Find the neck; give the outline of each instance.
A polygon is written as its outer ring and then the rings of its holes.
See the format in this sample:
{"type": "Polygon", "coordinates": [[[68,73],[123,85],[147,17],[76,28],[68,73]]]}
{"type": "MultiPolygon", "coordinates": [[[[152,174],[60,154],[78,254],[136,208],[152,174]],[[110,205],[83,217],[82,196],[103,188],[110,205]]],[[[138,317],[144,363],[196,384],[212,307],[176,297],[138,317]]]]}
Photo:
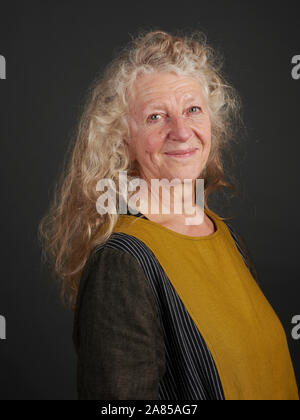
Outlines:
{"type": "MultiPolygon", "coordinates": [[[[203,224],[205,215],[202,207],[199,203],[199,189],[196,194],[196,184],[195,180],[186,180],[183,182],[178,179],[178,182],[170,182],[167,180],[153,180],[142,183],[139,193],[139,198],[140,204],[138,207],[135,202],[130,204],[131,207],[145,215],[147,218],[163,225],[176,226],[199,225],[203,224]]],[[[200,200],[201,198],[201,191],[200,192],[200,200]]]]}

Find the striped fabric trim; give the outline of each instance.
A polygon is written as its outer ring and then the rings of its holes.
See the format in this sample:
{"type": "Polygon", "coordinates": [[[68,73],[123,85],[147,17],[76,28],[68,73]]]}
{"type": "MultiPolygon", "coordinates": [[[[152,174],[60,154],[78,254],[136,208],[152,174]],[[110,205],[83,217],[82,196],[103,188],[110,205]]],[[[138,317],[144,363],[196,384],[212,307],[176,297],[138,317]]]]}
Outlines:
{"type": "Polygon", "coordinates": [[[236,233],[236,232],[230,223],[227,222],[226,224],[232,236],[235,241],[236,245],[244,260],[246,263],[246,257],[242,248],[240,247],[237,234],[236,233]]]}

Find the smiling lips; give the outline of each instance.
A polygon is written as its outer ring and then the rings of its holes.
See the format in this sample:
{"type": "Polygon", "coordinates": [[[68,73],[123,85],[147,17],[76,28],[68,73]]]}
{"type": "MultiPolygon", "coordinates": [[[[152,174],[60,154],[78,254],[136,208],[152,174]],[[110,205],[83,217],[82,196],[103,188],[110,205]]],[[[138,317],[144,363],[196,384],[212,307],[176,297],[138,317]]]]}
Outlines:
{"type": "Polygon", "coordinates": [[[181,150],[177,150],[170,152],[169,152],[164,153],[171,156],[180,157],[185,157],[193,155],[197,149],[198,148],[189,148],[191,149],[181,150]]]}

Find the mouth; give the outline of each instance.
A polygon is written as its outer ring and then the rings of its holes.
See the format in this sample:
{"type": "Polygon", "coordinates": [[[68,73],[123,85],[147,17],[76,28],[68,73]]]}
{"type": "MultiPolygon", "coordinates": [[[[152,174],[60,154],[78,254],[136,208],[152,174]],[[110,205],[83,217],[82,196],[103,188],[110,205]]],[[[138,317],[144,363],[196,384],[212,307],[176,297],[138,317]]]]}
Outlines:
{"type": "Polygon", "coordinates": [[[193,155],[197,150],[197,148],[193,148],[193,149],[182,150],[178,150],[170,152],[169,152],[164,153],[168,156],[173,157],[185,158],[193,155]]]}

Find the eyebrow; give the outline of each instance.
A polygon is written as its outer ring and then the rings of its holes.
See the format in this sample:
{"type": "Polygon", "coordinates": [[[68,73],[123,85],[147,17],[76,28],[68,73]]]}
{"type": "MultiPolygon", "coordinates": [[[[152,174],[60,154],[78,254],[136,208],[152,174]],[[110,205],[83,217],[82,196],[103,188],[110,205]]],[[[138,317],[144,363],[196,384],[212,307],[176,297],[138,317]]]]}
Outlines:
{"type": "MultiPolygon", "coordinates": [[[[149,102],[145,104],[146,105],[142,108],[143,110],[143,112],[145,112],[150,108],[158,108],[162,106],[165,106],[165,103],[163,102],[155,102],[153,103],[149,102]]],[[[188,102],[199,101],[199,99],[202,103],[200,96],[199,98],[197,98],[194,96],[188,96],[185,100],[184,102],[188,102]]]]}

